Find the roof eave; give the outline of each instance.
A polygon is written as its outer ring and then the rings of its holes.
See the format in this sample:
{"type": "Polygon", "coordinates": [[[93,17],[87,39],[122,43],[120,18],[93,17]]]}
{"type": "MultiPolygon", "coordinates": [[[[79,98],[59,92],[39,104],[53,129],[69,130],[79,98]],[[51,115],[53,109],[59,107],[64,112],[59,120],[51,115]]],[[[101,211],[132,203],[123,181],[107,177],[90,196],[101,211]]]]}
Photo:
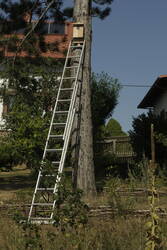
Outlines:
{"type": "Polygon", "coordinates": [[[156,80],[145,96],[142,101],[141,101],[137,107],[138,108],[142,109],[146,109],[153,108],[156,101],[156,98],[158,97],[157,93],[161,90],[160,89],[158,85],[160,84],[160,82],[166,78],[167,80],[167,75],[160,75],[156,80]]]}

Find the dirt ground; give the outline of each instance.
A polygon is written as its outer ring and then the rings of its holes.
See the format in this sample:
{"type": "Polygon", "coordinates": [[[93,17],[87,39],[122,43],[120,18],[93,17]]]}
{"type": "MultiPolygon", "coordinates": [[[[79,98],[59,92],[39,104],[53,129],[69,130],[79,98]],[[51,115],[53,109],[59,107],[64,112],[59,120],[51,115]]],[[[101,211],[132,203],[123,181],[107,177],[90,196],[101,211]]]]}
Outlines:
{"type": "Polygon", "coordinates": [[[28,189],[32,189],[34,186],[34,181],[32,181],[32,176],[31,178],[30,170],[28,169],[23,165],[21,166],[15,167],[12,171],[8,172],[2,171],[4,172],[0,172],[0,205],[4,205],[2,204],[5,203],[15,199],[18,192],[23,191],[28,189]]]}

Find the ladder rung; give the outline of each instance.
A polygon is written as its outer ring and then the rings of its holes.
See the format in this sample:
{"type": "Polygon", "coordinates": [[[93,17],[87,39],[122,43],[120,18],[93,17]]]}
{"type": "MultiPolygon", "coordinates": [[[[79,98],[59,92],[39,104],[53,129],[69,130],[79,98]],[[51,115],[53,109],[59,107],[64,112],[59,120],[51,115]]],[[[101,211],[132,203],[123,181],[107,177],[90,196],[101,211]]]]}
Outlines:
{"type": "Polygon", "coordinates": [[[65,114],[69,112],[70,111],[65,110],[67,111],[55,111],[55,114],[65,114]]]}
{"type": "Polygon", "coordinates": [[[61,127],[65,127],[66,123],[53,123],[52,126],[61,127]]]}
{"type": "Polygon", "coordinates": [[[62,139],[63,137],[63,135],[51,135],[48,137],[53,138],[57,139],[55,138],[59,139],[62,139]]]}
{"type": "Polygon", "coordinates": [[[53,203],[33,203],[34,206],[53,206],[53,203]]]}
{"type": "Polygon", "coordinates": [[[59,99],[58,102],[70,102],[72,100],[70,99],[59,99]]]}
{"type": "Polygon", "coordinates": [[[37,188],[37,191],[53,191],[55,189],[53,188],[37,188]]]}
{"type": "MultiPolygon", "coordinates": [[[[50,124],[50,128],[46,142],[39,174],[36,185],[29,213],[28,221],[33,224],[43,223],[49,224],[54,223],[53,216],[53,212],[56,201],[54,197],[51,199],[46,200],[44,199],[41,200],[36,198],[36,195],[41,196],[48,192],[48,195],[54,196],[56,194],[58,186],[57,186],[60,181],[65,161],[65,157],[67,153],[67,149],[69,142],[72,124],[74,118],[74,114],[73,112],[75,101],[77,97],[77,86],[78,82],[81,82],[78,75],[80,67],[82,67],[82,60],[84,49],[85,41],[76,41],[76,42],[72,40],[70,43],[60,83],[54,109],[53,110],[53,117],[50,124]],[[40,177],[42,177],[41,179],[52,179],[55,183],[51,186],[47,184],[46,188],[44,184],[40,183],[40,177]],[[54,143],[63,143],[64,145],[50,145],[48,140],[52,141],[51,138],[55,138],[54,143]],[[47,169],[47,163],[53,166],[52,167],[51,172],[45,171],[45,165],[43,166],[41,165],[45,164],[47,169]],[[68,132],[70,133],[62,135],[68,124],[68,132]],[[74,84],[67,85],[66,82],[70,81],[74,84]],[[71,123],[67,124],[69,114],[70,122],[71,123]],[[63,136],[65,136],[65,144],[64,143],[63,136]],[[59,130],[58,133],[54,131],[55,130],[59,130]],[[36,209],[38,213],[34,214],[36,209]],[[70,62],[74,62],[71,65],[70,62]],[[75,69],[73,70],[68,70],[69,69],[75,69]],[[56,117],[58,118],[56,121],[56,117]]],[[[63,170],[66,171],[66,169],[63,170]]]]}
{"type": "Polygon", "coordinates": [[[65,68],[67,69],[74,68],[78,68],[78,66],[66,66],[65,68]]]}
{"type": "Polygon", "coordinates": [[[82,45],[75,45],[77,46],[72,45],[71,48],[82,48],[84,46],[82,45]]]}
{"type": "MultiPolygon", "coordinates": [[[[61,162],[59,161],[52,161],[51,164],[55,164],[57,165],[61,162]]],[[[43,164],[46,164],[46,162],[43,162],[43,164]]]]}
{"type": "Polygon", "coordinates": [[[47,152],[60,152],[64,149],[46,149],[47,152]]]}
{"type": "Polygon", "coordinates": [[[41,173],[41,177],[57,177],[57,173],[56,175],[50,174],[42,175],[41,173]]]}
{"type": "Polygon", "coordinates": [[[60,161],[53,161],[50,163],[57,165],[61,164],[60,163],[60,161]]]}
{"type": "Polygon", "coordinates": [[[68,58],[80,58],[81,55],[77,55],[75,56],[68,56],[68,58]]]}
{"type": "Polygon", "coordinates": [[[64,77],[63,80],[74,79],[77,77],[75,76],[71,76],[73,77],[64,77]]]}
{"type": "Polygon", "coordinates": [[[84,40],[82,41],[73,40],[72,43],[73,44],[84,44],[84,40]]]}
{"type": "Polygon", "coordinates": [[[74,89],[72,88],[61,88],[60,91],[72,91],[74,89]]]}
{"type": "Polygon", "coordinates": [[[52,220],[52,218],[48,217],[44,217],[46,218],[42,217],[31,217],[31,220],[52,220]]]}

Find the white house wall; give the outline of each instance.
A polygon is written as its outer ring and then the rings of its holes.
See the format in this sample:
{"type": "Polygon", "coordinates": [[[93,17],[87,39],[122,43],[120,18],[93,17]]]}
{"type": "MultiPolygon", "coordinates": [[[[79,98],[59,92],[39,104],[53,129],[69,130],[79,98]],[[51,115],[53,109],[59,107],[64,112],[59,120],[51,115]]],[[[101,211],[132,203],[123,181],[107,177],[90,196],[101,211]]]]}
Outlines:
{"type": "Polygon", "coordinates": [[[4,125],[4,120],[2,116],[3,114],[3,100],[1,96],[0,98],[0,127],[4,125]]]}
{"type": "Polygon", "coordinates": [[[162,109],[163,110],[167,112],[167,92],[165,89],[164,92],[158,100],[154,107],[154,111],[156,115],[157,113],[157,115],[161,113],[162,109]]]}
{"type": "MultiPolygon", "coordinates": [[[[3,99],[1,95],[0,98],[0,130],[3,126],[5,121],[3,118],[3,99]]],[[[0,81],[0,90],[2,87],[3,89],[5,85],[7,88],[8,84],[8,79],[5,79],[1,78],[0,81]]]]}

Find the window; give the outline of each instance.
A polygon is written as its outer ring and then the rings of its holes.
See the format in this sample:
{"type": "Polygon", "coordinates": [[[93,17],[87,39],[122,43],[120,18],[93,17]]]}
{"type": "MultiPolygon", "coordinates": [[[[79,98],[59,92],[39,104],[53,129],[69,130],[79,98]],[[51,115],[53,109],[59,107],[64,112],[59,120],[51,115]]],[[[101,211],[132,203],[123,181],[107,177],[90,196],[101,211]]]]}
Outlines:
{"type": "MultiPolygon", "coordinates": [[[[39,23],[39,24],[35,29],[38,34],[44,34],[42,35],[51,34],[62,34],[62,36],[65,32],[65,24],[63,23],[58,23],[54,22],[52,23],[48,23],[44,21],[43,23],[39,23]]],[[[26,30],[26,23],[20,24],[15,24],[11,22],[7,22],[5,23],[1,23],[0,26],[0,31],[1,33],[3,29],[3,33],[10,34],[14,33],[19,34],[24,34],[26,30]]]]}
{"type": "Polygon", "coordinates": [[[50,25],[49,30],[49,34],[64,34],[65,32],[65,24],[51,23],[50,23],[49,27],[50,25]]]}
{"type": "Polygon", "coordinates": [[[42,23],[38,29],[37,33],[44,34],[44,35],[47,34],[64,34],[65,32],[65,24],[55,23],[43,23],[43,25],[42,23]]]}

